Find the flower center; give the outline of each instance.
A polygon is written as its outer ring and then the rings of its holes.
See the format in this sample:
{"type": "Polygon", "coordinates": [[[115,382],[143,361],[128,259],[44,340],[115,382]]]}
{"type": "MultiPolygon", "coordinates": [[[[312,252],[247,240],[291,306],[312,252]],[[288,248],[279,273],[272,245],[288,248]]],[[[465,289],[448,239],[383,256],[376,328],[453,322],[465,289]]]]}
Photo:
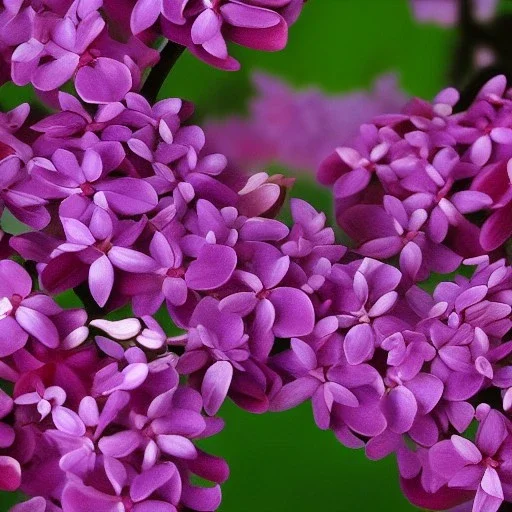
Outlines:
{"type": "Polygon", "coordinates": [[[134,507],[133,501],[128,497],[122,497],[122,505],[124,506],[125,512],[131,512],[133,509],[133,505],[134,507]]]}
{"type": "Polygon", "coordinates": [[[167,273],[166,275],[171,278],[179,278],[183,277],[185,273],[185,269],[182,267],[177,267],[179,268],[174,268],[168,269],[167,273]]]}
{"type": "Polygon", "coordinates": [[[15,313],[16,309],[19,307],[23,299],[20,295],[14,294],[10,300],[7,296],[0,299],[0,319],[3,319],[15,313]]]}
{"type": "Polygon", "coordinates": [[[80,184],[80,188],[82,191],[83,195],[89,197],[94,195],[95,194],[95,190],[93,186],[89,183],[88,182],[81,185],[80,184]]]}
{"type": "Polygon", "coordinates": [[[410,231],[405,234],[403,238],[404,239],[404,243],[405,245],[409,242],[415,239],[418,234],[418,231],[410,231]]]}
{"type": "Polygon", "coordinates": [[[96,246],[97,249],[105,254],[106,254],[112,249],[113,245],[110,238],[108,238],[104,240],[97,243],[96,246]]]}
{"type": "Polygon", "coordinates": [[[89,64],[101,55],[99,51],[96,49],[89,49],[82,54],[79,60],[78,66],[79,68],[85,66],[89,64]]]}
{"type": "Polygon", "coordinates": [[[0,160],[2,160],[15,153],[15,152],[12,147],[11,147],[4,143],[0,142],[0,160]]]}
{"type": "Polygon", "coordinates": [[[256,294],[256,297],[261,300],[269,297],[271,293],[271,290],[268,290],[264,289],[262,290],[256,294]]]}
{"type": "Polygon", "coordinates": [[[491,467],[495,469],[499,467],[500,465],[500,463],[490,457],[488,457],[483,461],[486,466],[491,467]]]}

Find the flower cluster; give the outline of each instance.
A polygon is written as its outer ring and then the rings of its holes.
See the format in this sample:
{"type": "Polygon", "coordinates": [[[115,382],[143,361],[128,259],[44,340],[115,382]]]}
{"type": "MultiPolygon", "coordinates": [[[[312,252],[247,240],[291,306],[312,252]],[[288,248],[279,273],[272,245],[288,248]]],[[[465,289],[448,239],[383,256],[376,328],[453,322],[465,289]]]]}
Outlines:
{"type": "Polygon", "coordinates": [[[456,270],[462,259],[496,251],[496,256],[503,254],[504,244],[512,233],[510,220],[512,187],[508,167],[512,137],[512,111],[505,77],[498,76],[486,84],[468,111],[453,114],[453,108],[459,97],[454,88],[441,91],[432,104],[413,99],[399,115],[377,117],[372,124],[363,125],[358,139],[354,147],[341,147],[322,164],[319,173],[320,181],[333,187],[338,223],[353,240],[359,254],[380,259],[399,258],[400,268],[413,281],[423,280],[432,272],[447,273],[456,270]]]}
{"type": "Polygon", "coordinates": [[[320,167],[320,180],[334,186],[337,220],[356,245],[351,251],[338,243],[323,214],[301,199],[290,200],[291,226],[278,217],[293,181],[280,175],[242,173],[224,154],[212,151],[201,128],[187,123],[194,110],[186,101],[170,98],[152,104],[139,92],[144,70],[159,58],[152,48],[160,32],[214,65],[232,70],[238,65],[227,53],[226,39],[258,49],[278,49],[285,45],[288,26],[298,16],[303,0],[207,0],[31,2],[5,1],[0,11],[0,50],[15,84],[31,83],[55,105],[54,113],[31,112],[27,104],[0,116],[0,212],[28,226],[24,233],[0,233],[0,377],[13,390],[0,392],[0,489],[25,493],[30,500],[15,506],[12,512],[159,511],[214,511],[221,505],[221,485],[230,474],[225,461],[202,451],[196,441],[216,435],[224,426],[217,414],[227,398],[249,412],[283,411],[311,399],[314,419],[320,429],[330,429],[345,446],[364,449],[372,460],[396,453],[404,492],[415,505],[444,510],[473,500],[473,511],[496,512],[504,501],[511,502],[512,390],[512,269],[505,259],[512,230],[512,96],[500,75],[486,85],[466,113],[452,113],[459,96],[453,88],[440,93],[433,104],[413,99],[400,114],[383,115],[363,127],[354,148],[342,147],[320,167]],[[468,269],[428,293],[419,284],[434,272],[453,272],[464,262],[468,269]],[[58,297],[64,291],[82,302],[82,309],[62,309],[58,297]],[[80,98],[60,90],[71,79],[80,98]]]}
{"type": "Polygon", "coordinates": [[[432,104],[413,99],[399,115],[377,117],[372,124],[363,125],[355,147],[341,147],[320,166],[319,180],[334,187],[337,221],[355,243],[355,252],[367,258],[332,269],[324,310],[333,330],[293,340],[290,351],[276,355],[273,365],[289,374],[271,407],[281,409],[310,397],[319,428],[331,428],[346,446],[364,446],[368,457],[377,458],[396,452],[404,491],[412,502],[423,508],[442,510],[474,499],[473,511],[493,512],[512,497],[509,480],[511,425],[507,416],[512,406],[510,371],[512,312],[511,288],[512,271],[503,256],[507,254],[507,242],[512,234],[510,204],[511,184],[509,166],[512,115],[505,77],[498,76],[485,85],[467,112],[451,113],[459,95],[452,89],[441,92],[432,104]],[[467,270],[450,281],[440,283],[431,295],[416,284],[436,273],[454,272],[464,259],[467,270]],[[396,262],[401,271],[368,258],[396,262]],[[478,427],[474,442],[467,438],[475,423],[478,427]]]}
{"type": "Polygon", "coordinates": [[[131,27],[133,34],[138,34],[158,23],[160,32],[171,41],[186,47],[195,55],[209,64],[225,70],[239,70],[239,62],[228,54],[227,40],[240,45],[263,51],[281,51],[287,44],[289,27],[299,16],[305,0],[164,0],[160,1],[146,0],[137,0],[131,15],[131,27]]]}
{"type": "Polygon", "coordinates": [[[5,399],[4,416],[14,409],[13,426],[2,425],[2,449],[9,454],[2,457],[2,489],[13,490],[18,487],[33,499],[14,507],[14,511],[35,510],[85,511],[97,506],[101,510],[176,510],[184,506],[200,511],[216,510],[221,498],[219,486],[200,488],[192,482],[193,474],[217,483],[227,479],[228,471],[225,461],[206,454],[194,446],[196,440],[213,435],[223,428],[222,421],[202,416],[202,400],[200,394],[181,384],[176,367],[177,356],[170,354],[157,358],[134,345],[121,345],[140,324],[135,320],[112,322],[101,320],[84,325],[88,315],[82,310],[61,311],[47,295],[31,290],[31,279],[24,269],[10,260],[0,262],[3,280],[2,302],[12,306],[3,308],[3,330],[11,328],[23,333],[25,342],[20,347],[2,339],[3,346],[10,354],[2,357],[2,378],[15,382],[14,403],[5,399]],[[95,330],[111,336],[96,335],[94,343],[86,341],[95,330]]]}
{"type": "MultiPolygon", "coordinates": [[[[498,416],[508,432],[506,413],[512,406],[510,351],[512,269],[501,259],[478,256],[465,260],[467,267],[476,267],[471,277],[440,283],[431,295],[414,283],[435,268],[431,261],[448,261],[427,232],[400,242],[400,270],[378,259],[358,256],[335,242],[334,230],[325,226],[326,217],[301,200],[291,200],[292,227],[276,219],[290,182],[281,176],[234,174],[223,155],[207,153],[202,129],[184,123],[192,111],[190,104],[170,98],[152,106],[141,96],[130,92],[122,102],[108,103],[91,112],[70,95],[59,93],[60,110],[25,128],[26,107],[6,115],[4,164],[14,160],[11,196],[20,186],[31,199],[16,209],[7,198],[3,201],[12,214],[26,222],[35,206],[45,213],[37,230],[11,237],[9,246],[26,261],[34,262],[41,288],[52,294],[75,289],[88,311],[60,309],[47,295],[32,291],[32,279],[15,261],[5,260],[2,314],[10,333],[2,349],[5,378],[15,382],[14,405],[6,399],[6,416],[15,407],[13,430],[27,448],[19,452],[20,442],[6,439],[6,463],[33,501],[19,506],[60,507],[65,512],[79,512],[83,503],[143,510],[151,506],[212,510],[220,504],[220,489],[194,487],[190,475],[198,475],[217,484],[228,478],[225,463],[196,449],[192,441],[217,433],[223,424],[216,416],[227,396],[246,411],[283,411],[311,398],[315,420],[320,429],[331,429],[344,445],[364,448],[374,460],[396,452],[405,492],[414,503],[438,508],[469,500],[473,491],[482,500],[508,501],[505,449],[508,433],[493,450],[476,445],[483,455],[471,459],[481,478],[458,484],[438,471],[449,442],[457,458],[457,444],[474,420],[482,424],[498,416]],[[162,306],[182,334],[170,336],[154,318],[162,306]],[[107,313],[129,303],[136,317],[110,322],[107,313]],[[497,471],[492,489],[486,483],[489,467],[497,471]],[[16,142],[19,132],[32,141],[29,147],[16,142]],[[52,473],[51,485],[36,476],[52,473]],[[418,240],[430,240],[431,253],[418,240]],[[489,394],[500,399],[487,405],[489,394]]],[[[445,162],[462,144],[438,148],[432,140],[451,140],[450,130],[476,135],[477,129],[469,125],[470,113],[451,115],[446,104],[439,102],[420,118],[409,111],[428,107],[416,99],[407,114],[386,117],[386,126],[362,128],[390,141],[377,143],[376,176],[388,176],[395,163],[385,155],[405,152],[414,178],[402,174],[392,190],[405,191],[410,183],[422,184],[435,177],[433,162],[445,162]],[[429,149],[411,144],[410,132],[429,149]],[[410,127],[424,122],[423,137],[410,127]]],[[[506,136],[506,127],[488,129],[491,147],[484,163],[475,164],[481,143],[473,142],[452,165],[467,174],[458,181],[440,173],[450,185],[441,200],[433,188],[415,194],[437,202],[435,208],[444,213],[444,201],[457,206],[461,195],[492,208],[491,195],[481,191],[451,190],[453,184],[475,183],[506,156],[506,144],[493,141],[497,133],[506,136]]],[[[353,192],[345,175],[358,174],[373,179],[373,164],[352,169],[342,160],[346,208],[375,208],[368,224],[382,223],[387,211],[414,219],[420,214],[406,211],[407,200],[374,190],[353,192]],[[365,203],[367,197],[381,198],[383,205],[365,203]]],[[[486,87],[475,104],[504,110],[508,100],[495,92],[499,78],[486,87]]],[[[463,258],[446,245],[458,264],[463,258]]],[[[326,169],[339,169],[330,159],[326,169]]],[[[457,461],[453,470],[469,463],[457,461]]],[[[337,159],[351,150],[337,151],[337,159]]]]}
{"type": "MultiPolygon", "coordinates": [[[[30,500],[15,506],[14,511],[80,512],[94,510],[140,511],[217,510],[221,500],[220,484],[229,477],[226,462],[199,449],[195,441],[218,434],[224,424],[216,415],[228,392],[249,410],[268,410],[268,396],[279,383],[279,377],[264,364],[276,336],[303,336],[314,328],[314,309],[309,295],[325,256],[335,260],[345,249],[322,249],[322,243],[333,244],[333,233],[322,228],[323,219],[307,205],[296,205],[297,224],[292,231],[275,219],[291,181],[263,173],[253,176],[228,171],[224,155],[204,152],[205,136],[199,127],[182,125],[194,109],[184,101],[170,98],[151,106],[138,92],[146,69],[158,62],[157,32],[147,27],[140,31],[141,6],[134,2],[88,1],[4,2],[0,8],[0,80],[22,85],[32,84],[41,97],[57,109],[52,115],[31,112],[26,104],[0,116],[0,215],[14,217],[29,229],[16,237],[0,229],[0,378],[13,385],[11,393],[0,391],[0,490],[21,490],[30,500]],[[170,339],[153,317],[163,303],[184,335],[170,339]],[[73,289],[84,309],[62,309],[52,296],[73,289]],[[139,318],[109,319],[108,312],[129,304],[139,318]],[[302,324],[296,325],[288,306],[293,301],[303,312],[302,324]],[[61,90],[70,81],[81,99],[61,90]],[[197,479],[212,482],[204,488],[197,479]]],[[[303,1],[263,7],[234,2],[223,5],[162,4],[162,12],[176,24],[173,34],[190,20],[191,50],[201,32],[202,46],[215,54],[226,38],[261,49],[278,49],[286,43],[288,24],[296,19],[303,1]]]]}
{"type": "Polygon", "coordinates": [[[199,1],[167,0],[163,1],[127,0],[61,0],[53,2],[42,2],[35,0],[4,1],[0,9],[0,84],[11,79],[17,85],[31,84],[49,101],[55,100],[55,92],[71,79],[83,101],[94,103],[108,103],[122,100],[127,92],[139,90],[145,70],[159,61],[159,54],[155,49],[160,34],[177,44],[187,47],[196,55],[210,64],[225,69],[238,69],[239,63],[228,54],[226,39],[258,50],[275,51],[284,48],[287,42],[288,26],[296,20],[302,8],[303,0],[263,1],[199,1]]]}
{"type": "Polygon", "coordinates": [[[54,2],[27,1],[4,2],[0,9],[0,48],[3,59],[1,82],[11,79],[17,85],[32,84],[36,89],[51,99],[51,93],[61,88],[66,82],[73,79],[77,91],[85,101],[96,103],[121,100],[128,91],[139,87],[144,70],[158,61],[158,52],[151,48],[156,35],[148,33],[136,38],[131,33],[128,22],[116,18],[116,9],[130,7],[130,1],[121,2],[122,6],[112,0],[100,1],[67,0],[54,2]],[[119,21],[114,26],[109,26],[107,21],[111,16],[119,21]]]}
{"type": "Polygon", "coordinates": [[[8,170],[1,205],[34,230],[8,238],[10,249],[35,272],[41,291],[34,290],[31,276],[15,260],[1,261],[0,333],[3,378],[14,382],[14,406],[7,396],[6,415],[14,408],[6,447],[6,489],[20,488],[34,500],[17,506],[78,512],[94,505],[142,511],[150,507],[210,511],[220,504],[220,487],[194,487],[193,474],[218,484],[228,478],[225,463],[200,451],[192,442],[221,430],[222,421],[214,417],[228,395],[247,411],[263,412],[269,409],[270,399],[282,386],[281,377],[267,365],[271,351],[291,338],[310,335],[315,327],[314,294],[321,288],[332,265],[344,255],[345,247],[335,245],[333,230],[325,227],[325,217],[300,199],[292,202],[293,227],[275,219],[291,182],[280,176],[246,175],[228,170],[225,156],[203,152],[205,137],[200,127],[183,124],[193,111],[190,104],[171,98],[150,106],[142,96],[129,92],[122,102],[106,103],[90,113],[74,96],[59,92],[60,110],[24,127],[29,112],[26,105],[4,116],[2,165],[8,170]],[[87,310],[62,310],[48,295],[75,290],[87,310]],[[170,338],[153,317],[164,303],[173,322],[184,334],[170,338]],[[107,313],[129,303],[138,318],[110,321],[107,313]],[[21,134],[29,146],[15,138],[21,134]]]}

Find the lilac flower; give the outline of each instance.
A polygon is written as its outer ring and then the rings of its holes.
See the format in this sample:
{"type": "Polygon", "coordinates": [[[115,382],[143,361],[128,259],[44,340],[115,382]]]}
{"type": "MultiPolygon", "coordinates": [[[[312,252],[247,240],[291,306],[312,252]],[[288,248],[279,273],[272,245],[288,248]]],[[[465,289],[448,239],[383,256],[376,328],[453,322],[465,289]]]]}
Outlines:
{"type": "Polygon", "coordinates": [[[330,297],[332,302],[329,312],[336,316],[340,328],[344,330],[345,336],[343,343],[344,353],[348,364],[358,365],[371,359],[378,344],[381,330],[380,325],[394,324],[393,308],[397,301],[398,294],[395,290],[401,279],[401,273],[396,269],[374,260],[368,259],[345,265],[338,264],[334,266],[324,290],[320,290],[320,294],[324,293],[330,297]]]}
{"type": "Polygon", "coordinates": [[[144,218],[137,222],[128,220],[120,221],[111,213],[99,206],[94,205],[88,199],[75,196],[63,203],[61,211],[61,221],[67,239],[55,249],[53,257],[45,267],[42,276],[44,286],[53,292],[63,291],[78,285],[87,278],[93,297],[102,308],[109,299],[115,279],[114,267],[128,271],[135,269],[143,272],[157,269],[155,263],[151,258],[129,248],[141,234],[146,222],[144,218]],[[73,272],[69,273],[71,267],[73,272]]]}
{"type": "Polygon", "coordinates": [[[120,345],[107,338],[100,336],[96,336],[96,343],[102,351],[115,361],[109,364],[97,372],[94,378],[92,390],[94,395],[102,395],[107,396],[118,390],[129,391],[138,387],[146,380],[149,372],[148,361],[143,351],[137,347],[132,347],[124,351],[120,345]]]}
{"type": "MultiPolygon", "coordinates": [[[[330,368],[336,366],[340,360],[339,354],[335,352],[340,340],[336,336],[332,336],[318,351],[318,356],[310,345],[299,339],[292,339],[291,346],[291,353],[286,356],[276,357],[277,364],[283,365],[293,376],[295,380],[285,384],[273,398],[271,410],[285,410],[296,406],[308,399],[312,399],[314,417],[319,428],[326,429],[330,426],[330,418],[334,404],[354,408],[360,405],[356,396],[348,388],[334,381],[330,368]]],[[[336,326],[336,320],[332,317],[329,323],[333,324],[331,329],[336,326]]]]}
{"type": "Polygon", "coordinates": [[[30,336],[49,348],[56,348],[62,343],[76,345],[81,343],[88,334],[82,329],[84,320],[79,311],[77,318],[74,311],[64,311],[49,297],[40,293],[32,293],[32,280],[28,273],[18,264],[9,260],[2,260],[0,264],[0,273],[2,277],[0,287],[0,325],[1,355],[5,357],[14,353],[26,344],[30,336]]]}
{"type": "Polygon", "coordinates": [[[46,5],[41,9],[29,2],[29,5],[12,6],[3,13],[2,28],[0,39],[7,46],[12,48],[11,62],[12,78],[17,85],[33,84],[36,89],[45,93],[57,90],[69,80],[74,78],[77,91],[84,101],[95,103],[106,103],[123,99],[126,93],[139,86],[142,71],[147,67],[155,64],[158,57],[156,52],[147,47],[138,38],[131,38],[124,44],[111,38],[107,30],[106,24],[99,11],[100,3],[69,2],[46,5]]]}
{"type": "Polygon", "coordinates": [[[441,243],[433,241],[444,237],[438,234],[442,228],[438,216],[434,218],[434,212],[429,220],[427,210],[420,208],[416,209],[409,213],[402,202],[392,196],[385,196],[383,200],[384,209],[371,205],[362,205],[351,208],[350,213],[353,218],[352,222],[348,218],[344,221],[345,229],[349,235],[356,235],[363,242],[358,250],[362,255],[380,259],[385,259],[399,255],[400,267],[404,274],[414,281],[425,279],[431,272],[446,273],[454,271],[461,264],[462,258],[441,243]],[[371,221],[376,217],[380,218],[379,225],[371,221]],[[432,229],[436,230],[435,236],[428,236],[433,234],[432,229]]]}
{"type": "Polygon", "coordinates": [[[109,158],[102,159],[101,154],[92,149],[88,149],[84,152],[82,160],[79,164],[75,155],[67,150],[57,150],[53,155],[51,161],[40,158],[34,161],[30,172],[34,178],[42,183],[41,195],[49,199],[63,199],[75,194],[90,198],[97,201],[104,201],[111,210],[120,215],[136,215],[148,212],[156,206],[158,201],[157,195],[153,188],[145,181],[129,177],[109,179],[109,174],[116,170],[116,165],[123,160],[124,154],[120,145],[115,143],[106,143],[101,146],[102,154],[109,153],[109,158]]]}
{"type": "Polygon", "coordinates": [[[234,370],[244,371],[243,363],[251,356],[248,347],[248,335],[244,333],[244,322],[239,314],[223,311],[219,307],[219,302],[213,298],[205,297],[198,304],[191,318],[185,353],[180,359],[178,365],[179,371],[187,374],[192,373],[208,366],[202,385],[203,396],[205,400],[205,410],[212,415],[218,411],[228,393],[234,370]]]}
{"type": "Polygon", "coordinates": [[[220,308],[224,311],[243,311],[244,315],[254,312],[258,326],[253,327],[264,337],[271,333],[275,336],[285,338],[306,335],[312,331],[314,326],[314,310],[310,300],[303,291],[294,287],[286,286],[285,277],[290,267],[290,260],[288,256],[284,256],[278,249],[269,244],[251,241],[241,244],[239,249],[245,262],[245,269],[237,273],[236,278],[247,287],[247,291],[232,294],[221,301],[220,308]],[[293,313],[289,307],[290,303],[294,305],[293,313]]]}
{"type": "Polygon", "coordinates": [[[282,50],[286,45],[288,36],[288,26],[296,20],[302,8],[303,0],[281,0],[276,3],[271,0],[264,0],[255,4],[245,0],[237,1],[199,3],[192,0],[164,0],[155,3],[147,0],[137,0],[131,18],[132,33],[137,34],[150,27],[160,19],[164,35],[172,41],[187,47],[194,54],[208,63],[222,69],[235,70],[239,68],[239,64],[234,58],[229,56],[226,41],[231,41],[250,48],[268,51],[282,50]]]}
{"type": "Polygon", "coordinates": [[[59,430],[72,434],[79,428],[80,421],[77,414],[69,408],[63,406],[67,398],[65,390],[57,386],[51,386],[45,390],[40,382],[37,390],[29,393],[18,396],[15,400],[15,404],[25,406],[29,406],[36,405],[37,411],[40,415],[40,421],[43,421],[47,416],[51,414],[52,420],[59,430]]]}
{"type": "Polygon", "coordinates": [[[499,412],[491,409],[487,406],[481,405],[477,414],[480,423],[474,443],[462,437],[455,435],[449,440],[442,441],[429,450],[429,464],[441,480],[441,484],[447,483],[448,487],[476,491],[473,510],[478,512],[483,511],[496,512],[504,500],[510,500],[510,491],[509,487],[510,475],[509,461],[510,449],[510,436],[507,430],[508,422],[499,412]]]}
{"type": "MultiPolygon", "coordinates": [[[[213,290],[225,284],[231,276],[236,266],[236,254],[232,248],[221,244],[210,244],[205,242],[195,255],[197,257],[186,266],[182,250],[176,241],[168,241],[162,233],[156,232],[150,244],[150,254],[154,259],[156,272],[152,274],[146,274],[143,284],[136,275],[133,280],[125,280],[124,289],[133,297],[133,302],[136,313],[141,314],[150,314],[155,313],[165,299],[170,307],[184,305],[187,299],[189,288],[193,290],[213,290]],[[142,285],[145,291],[140,293],[142,285]]],[[[145,258],[142,253],[139,258],[145,258]]],[[[135,266],[131,271],[137,271],[135,266]]]]}

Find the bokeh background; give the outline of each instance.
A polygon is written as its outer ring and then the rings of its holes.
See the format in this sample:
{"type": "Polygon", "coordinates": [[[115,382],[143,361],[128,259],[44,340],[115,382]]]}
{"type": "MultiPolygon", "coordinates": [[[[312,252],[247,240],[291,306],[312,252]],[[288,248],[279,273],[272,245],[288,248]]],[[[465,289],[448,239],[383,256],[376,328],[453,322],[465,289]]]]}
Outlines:
{"type": "MultiPolygon", "coordinates": [[[[245,113],[252,93],[250,76],[254,71],[264,71],[281,78],[298,88],[314,85],[333,95],[369,88],[378,75],[394,71],[404,93],[431,99],[440,88],[446,86],[450,59],[456,39],[456,30],[415,23],[412,17],[408,0],[308,0],[301,19],[292,27],[288,49],[278,54],[268,54],[237,48],[233,53],[243,63],[242,71],[230,74],[212,69],[189,55],[181,58],[165,82],[160,97],[179,96],[196,103],[196,121],[245,113]]],[[[363,452],[349,450],[341,446],[330,432],[322,432],[315,426],[309,404],[285,413],[260,416],[247,414],[228,403],[221,412],[228,424],[222,433],[204,444],[208,451],[225,457],[231,466],[231,479],[223,486],[224,496],[221,512],[376,511],[414,511],[401,494],[394,460],[390,458],[379,462],[368,461],[363,452]]],[[[331,207],[329,193],[317,186],[309,175],[299,175],[293,195],[307,198],[318,208],[330,215],[331,207]]],[[[0,106],[4,109],[31,98],[31,91],[7,86],[0,88],[0,106]]],[[[0,499],[0,511],[7,511],[14,496],[2,495],[0,499]]]]}

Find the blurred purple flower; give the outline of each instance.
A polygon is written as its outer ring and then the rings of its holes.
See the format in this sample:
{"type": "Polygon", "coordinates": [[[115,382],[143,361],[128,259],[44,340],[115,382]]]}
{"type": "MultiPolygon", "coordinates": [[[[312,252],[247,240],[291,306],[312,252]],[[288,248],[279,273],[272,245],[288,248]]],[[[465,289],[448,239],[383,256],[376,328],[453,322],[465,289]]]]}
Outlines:
{"type": "Polygon", "coordinates": [[[236,168],[251,171],[273,162],[278,162],[293,169],[312,172],[338,145],[350,143],[357,134],[357,127],[378,115],[398,110],[406,103],[407,97],[399,90],[394,76],[386,75],[376,80],[371,92],[351,92],[338,96],[329,96],[320,90],[311,88],[303,91],[295,91],[287,84],[277,78],[259,73],[252,78],[258,95],[250,104],[250,115],[249,119],[229,118],[223,121],[210,121],[205,127],[208,148],[226,155],[230,164],[236,168]]]}
{"type": "MultiPolygon", "coordinates": [[[[459,22],[460,12],[460,4],[465,0],[410,0],[413,13],[416,19],[421,22],[432,22],[444,26],[451,26],[455,25],[459,22]]],[[[471,7],[474,11],[475,18],[482,22],[486,22],[492,19],[497,9],[499,0],[470,0],[471,7]]]]}

